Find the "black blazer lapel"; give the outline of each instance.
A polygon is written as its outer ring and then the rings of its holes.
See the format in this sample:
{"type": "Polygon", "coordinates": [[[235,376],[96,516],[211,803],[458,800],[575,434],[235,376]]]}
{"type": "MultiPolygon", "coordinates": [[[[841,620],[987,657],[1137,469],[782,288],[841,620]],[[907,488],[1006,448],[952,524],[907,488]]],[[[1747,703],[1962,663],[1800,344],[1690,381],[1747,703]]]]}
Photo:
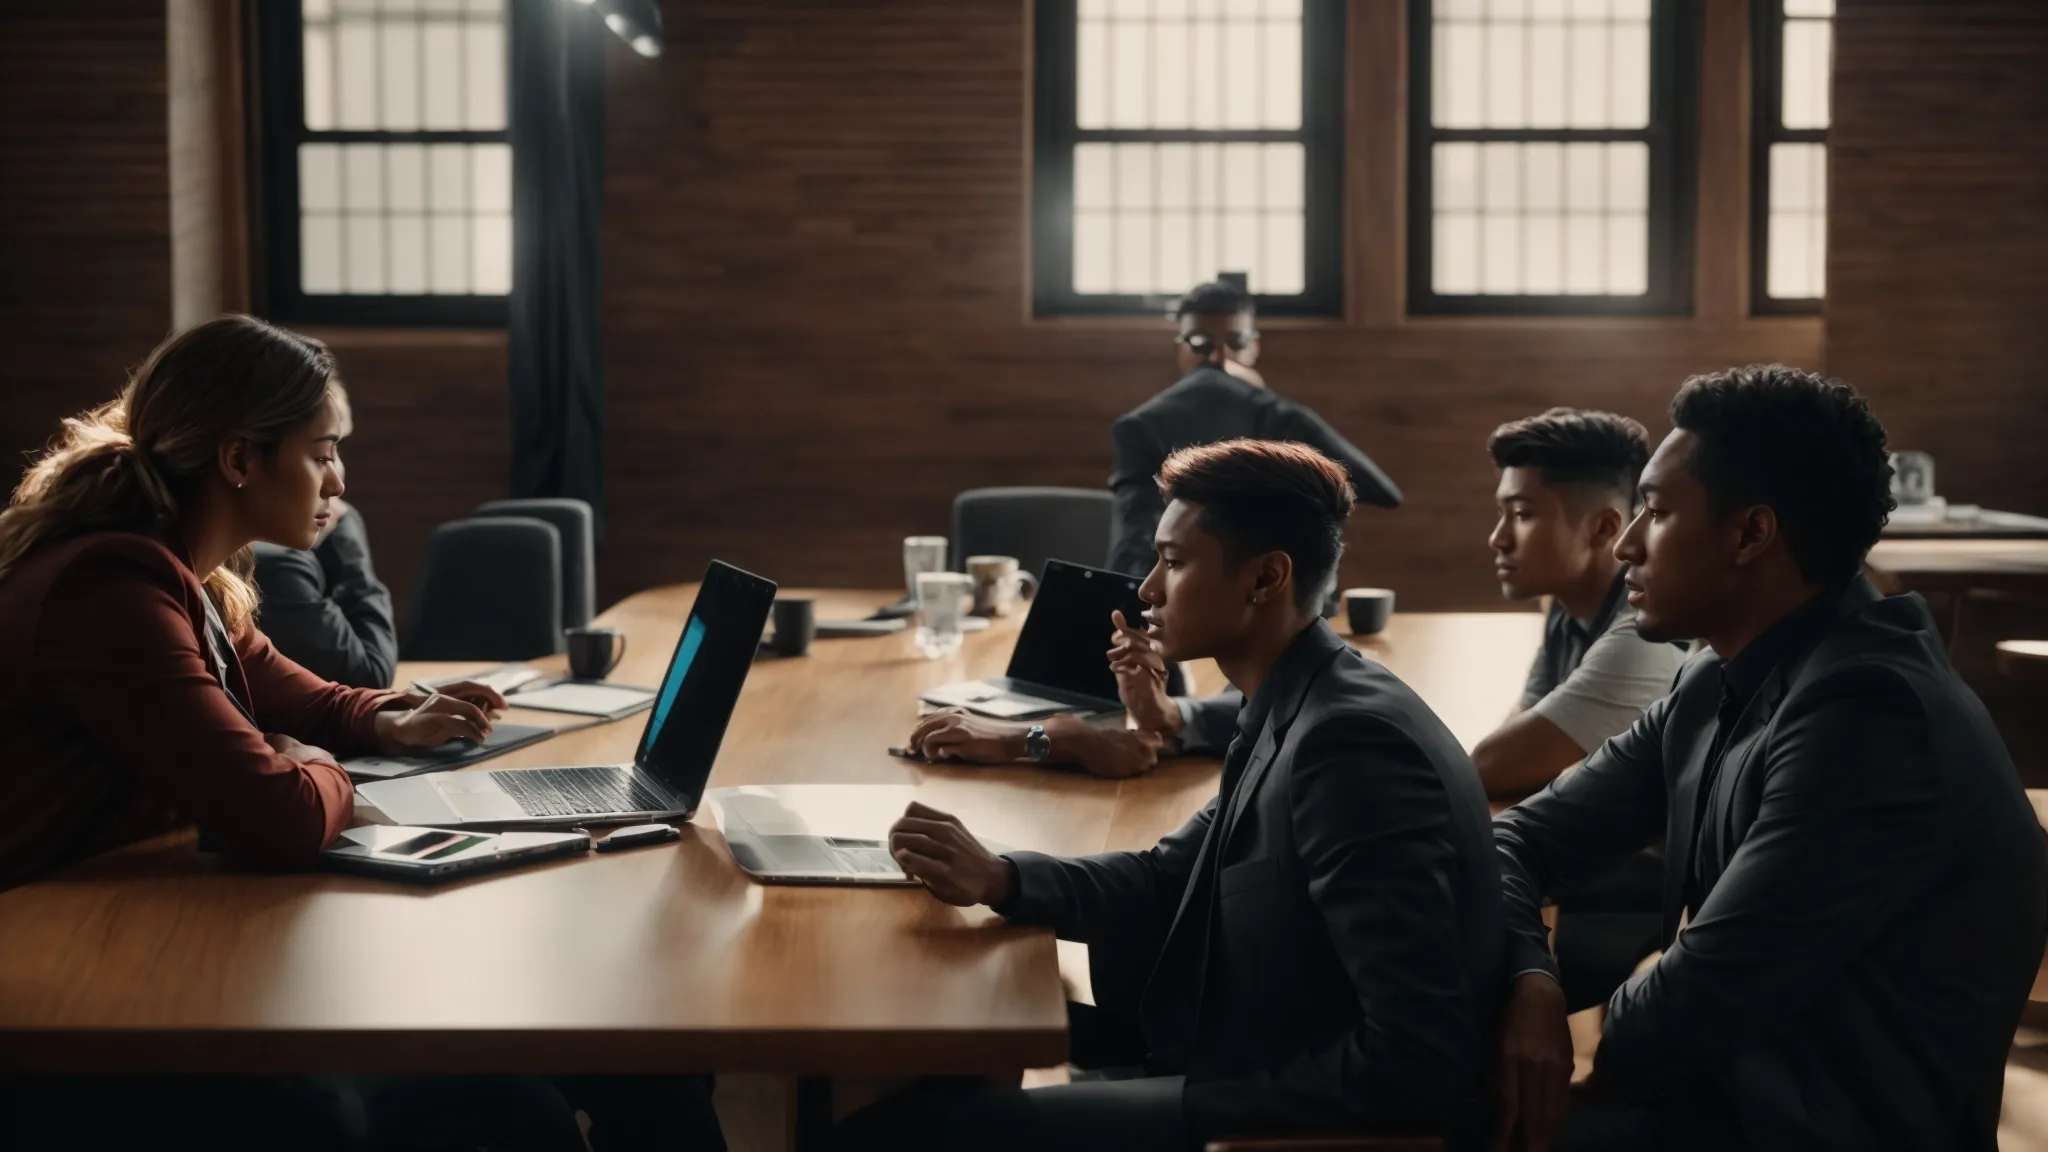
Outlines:
{"type": "Polygon", "coordinates": [[[1276,701],[1266,720],[1245,771],[1229,800],[1227,808],[1220,816],[1217,841],[1219,852],[1228,839],[1277,755],[1278,749],[1316,681],[1332,662],[1351,650],[1339,640],[1337,649],[1325,654],[1302,679],[1298,689],[1287,698],[1276,701]]]}
{"type": "MultiPolygon", "coordinates": [[[[1691,731],[1691,739],[1681,746],[1667,749],[1667,763],[1677,763],[1678,769],[1669,786],[1670,806],[1667,817],[1666,866],[1663,878],[1661,938],[1667,943],[1674,938],[1683,911],[1685,880],[1693,869],[1694,837],[1698,800],[1707,758],[1716,731],[1713,724],[1690,723],[1683,726],[1670,724],[1666,731],[1691,731]]],[[[1697,707],[1713,708],[1712,696],[1696,692],[1707,699],[1687,702],[1697,707]]]]}

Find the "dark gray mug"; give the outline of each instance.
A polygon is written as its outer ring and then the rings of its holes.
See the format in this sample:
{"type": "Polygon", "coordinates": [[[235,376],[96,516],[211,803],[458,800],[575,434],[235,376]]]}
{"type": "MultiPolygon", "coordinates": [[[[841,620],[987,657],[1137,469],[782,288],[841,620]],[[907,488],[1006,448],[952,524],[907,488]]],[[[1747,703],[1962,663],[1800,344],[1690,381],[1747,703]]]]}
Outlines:
{"type": "Polygon", "coordinates": [[[626,636],[615,628],[567,628],[564,632],[571,676],[580,680],[601,680],[608,676],[623,658],[626,650],[626,636]]]}
{"type": "Polygon", "coordinates": [[[1356,588],[1344,590],[1343,599],[1351,635],[1359,636],[1376,634],[1385,628],[1393,612],[1395,596],[1392,590],[1375,588],[1356,588]]]}
{"type": "Polygon", "coordinates": [[[816,632],[815,605],[811,598],[776,598],[771,611],[774,628],[770,649],[779,656],[801,656],[808,653],[816,632]]]}

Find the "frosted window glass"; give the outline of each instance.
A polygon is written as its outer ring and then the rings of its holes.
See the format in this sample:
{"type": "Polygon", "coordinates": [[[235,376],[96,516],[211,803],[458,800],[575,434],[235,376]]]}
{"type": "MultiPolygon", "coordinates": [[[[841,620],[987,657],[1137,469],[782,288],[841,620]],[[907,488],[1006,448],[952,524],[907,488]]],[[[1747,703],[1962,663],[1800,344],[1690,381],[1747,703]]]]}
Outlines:
{"type": "Polygon", "coordinates": [[[321,295],[339,292],[343,287],[341,251],[340,220],[335,215],[308,215],[302,217],[300,243],[301,291],[307,294],[321,295]]]}

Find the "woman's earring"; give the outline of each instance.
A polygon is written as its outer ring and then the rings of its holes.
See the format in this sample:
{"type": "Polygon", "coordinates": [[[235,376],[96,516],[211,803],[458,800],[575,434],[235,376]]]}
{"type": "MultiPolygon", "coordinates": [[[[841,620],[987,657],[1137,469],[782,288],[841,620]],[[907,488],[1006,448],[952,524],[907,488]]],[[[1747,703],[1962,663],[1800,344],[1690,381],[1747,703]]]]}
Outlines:
{"type": "Polygon", "coordinates": [[[245,482],[238,482],[235,487],[238,491],[243,489],[245,485],[245,482]]]}

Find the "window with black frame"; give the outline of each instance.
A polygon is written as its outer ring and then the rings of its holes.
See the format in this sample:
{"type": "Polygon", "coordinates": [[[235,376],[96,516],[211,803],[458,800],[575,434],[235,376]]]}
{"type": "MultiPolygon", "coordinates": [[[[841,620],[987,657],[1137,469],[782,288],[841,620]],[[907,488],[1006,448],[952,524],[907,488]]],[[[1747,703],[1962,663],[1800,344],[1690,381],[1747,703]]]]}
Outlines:
{"type": "Polygon", "coordinates": [[[259,96],[263,119],[264,293],[271,316],[287,322],[503,326],[512,277],[511,150],[507,129],[506,0],[285,0],[256,6],[259,96]]]}
{"type": "Polygon", "coordinates": [[[1827,220],[1827,131],[1829,126],[1834,0],[1758,0],[1754,58],[1756,125],[1753,310],[1760,312],[1818,312],[1825,289],[1827,220]]]}
{"type": "Polygon", "coordinates": [[[1424,313],[1682,313],[1691,309],[1691,191],[1697,14],[1689,0],[1412,0],[1409,310],[1424,313]]]}
{"type": "Polygon", "coordinates": [[[1341,307],[1342,88],[1344,0],[1042,0],[1036,5],[1033,224],[1033,297],[1036,314],[1153,314],[1194,285],[1224,272],[1241,273],[1264,314],[1335,314],[1341,307]]]}

